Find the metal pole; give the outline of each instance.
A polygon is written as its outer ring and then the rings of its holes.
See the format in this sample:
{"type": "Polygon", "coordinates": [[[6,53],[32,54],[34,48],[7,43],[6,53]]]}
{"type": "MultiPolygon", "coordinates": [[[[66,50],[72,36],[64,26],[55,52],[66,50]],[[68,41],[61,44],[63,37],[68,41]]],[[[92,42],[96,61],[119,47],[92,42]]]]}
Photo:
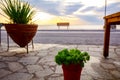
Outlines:
{"type": "Polygon", "coordinates": [[[33,38],[32,40],[32,49],[34,49],[33,38]]]}
{"type": "Polygon", "coordinates": [[[28,48],[28,43],[27,46],[27,55],[29,53],[28,48]]]}
{"type": "Polygon", "coordinates": [[[0,27],[0,47],[1,45],[1,25],[0,27]]]}
{"type": "MultiPolygon", "coordinates": [[[[104,18],[106,16],[107,12],[107,0],[105,0],[105,5],[104,14],[104,18]]],[[[105,29],[105,21],[104,24],[103,29],[105,29]]]]}
{"type": "Polygon", "coordinates": [[[105,0],[105,12],[104,16],[106,16],[107,12],[106,13],[107,9],[107,0],[105,0]]]}
{"type": "Polygon", "coordinates": [[[1,27],[3,26],[0,22],[0,47],[1,45],[1,27]]]}
{"type": "Polygon", "coordinates": [[[7,51],[9,51],[9,36],[7,32],[7,51]]]}

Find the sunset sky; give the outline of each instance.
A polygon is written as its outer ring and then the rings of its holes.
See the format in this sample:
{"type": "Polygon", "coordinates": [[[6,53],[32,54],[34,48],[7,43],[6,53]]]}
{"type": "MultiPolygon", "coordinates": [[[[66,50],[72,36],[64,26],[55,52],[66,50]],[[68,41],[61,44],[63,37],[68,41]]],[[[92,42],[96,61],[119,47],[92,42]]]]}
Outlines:
{"type": "MultiPolygon", "coordinates": [[[[105,6],[105,0],[25,0],[23,1],[27,1],[35,8],[37,12],[34,19],[32,20],[36,23],[40,25],[53,25],[57,23],[58,22],[69,22],[74,25],[79,24],[103,24],[104,19],[103,21],[103,19],[105,6]]],[[[107,15],[110,14],[117,12],[119,12],[120,10],[120,0],[107,0],[107,15]]],[[[5,21],[1,15],[0,16],[1,18],[0,22],[4,22],[5,21]]]]}

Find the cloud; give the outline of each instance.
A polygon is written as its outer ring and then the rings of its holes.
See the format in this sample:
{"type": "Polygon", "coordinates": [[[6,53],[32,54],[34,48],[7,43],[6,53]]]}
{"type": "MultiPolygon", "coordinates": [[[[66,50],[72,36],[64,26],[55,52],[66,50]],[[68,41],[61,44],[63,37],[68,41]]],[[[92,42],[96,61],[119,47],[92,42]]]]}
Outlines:
{"type": "MultiPolygon", "coordinates": [[[[59,18],[63,16],[67,16],[70,15],[76,17],[77,17],[81,20],[88,22],[92,24],[102,24],[104,20],[103,21],[105,5],[105,0],[90,0],[92,1],[84,0],[73,0],[75,1],[71,0],[73,1],[69,0],[29,0],[29,2],[42,12],[47,13],[53,16],[53,15],[59,18]]],[[[110,0],[112,1],[107,0],[107,13],[110,14],[115,12],[120,11],[120,1],[118,0],[110,0]]]]}
{"type": "Polygon", "coordinates": [[[71,14],[75,11],[79,9],[82,5],[81,3],[78,3],[78,1],[81,2],[79,0],[77,1],[78,0],[73,1],[67,0],[61,1],[63,0],[34,0],[36,1],[32,0],[29,0],[29,1],[32,5],[38,9],[40,10],[38,11],[41,11],[54,15],[58,16],[71,14]]]}
{"type": "Polygon", "coordinates": [[[107,14],[112,14],[113,13],[120,12],[120,1],[112,4],[107,5],[107,14]]]}
{"type": "Polygon", "coordinates": [[[89,6],[91,7],[86,7],[86,8],[81,10],[81,12],[85,12],[89,11],[94,10],[97,8],[93,6],[89,6]]]}
{"type": "Polygon", "coordinates": [[[67,15],[71,14],[76,11],[81,7],[83,6],[83,5],[79,3],[80,4],[76,3],[78,4],[70,5],[66,6],[65,9],[65,14],[67,15]]]}
{"type": "Polygon", "coordinates": [[[101,19],[98,18],[100,17],[93,15],[81,15],[83,16],[78,16],[79,18],[90,23],[91,24],[99,24],[103,23],[103,20],[101,19]]]}
{"type": "MultiPolygon", "coordinates": [[[[87,21],[85,22],[90,22],[92,24],[103,24],[104,21],[103,18],[105,15],[105,6],[98,7],[94,6],[83,6],[83,7],[78,10],[79,11],[74,12],[74,15],[79,17],[81,19],[87,21]]],[[[115,2],[107,4],[107,15],[110,14],[117,12],[119,12],[120,10],[120,1],[116,2],[115,2]]]]}
{"type": "Polygon", "coordinates": [[[47,1],[42,1],[38,6],[41,10],[51,14],[58,15],[60,15],[59,6],[60,5],[59,2],[55,2],[47,1]]]}
{"type": "Polygon", "coordinates": [[[60,15],[59,6],[60,6],[60,2],[58,1],[52,0],[54,1],[48,0],[29,0],[29,1],[32,5],[38,9],[40,9],[38,10],[44,12],[55,15],[60,15]]]}
{"type": "Polygon", "coordinates": [[[105,0],[80,0],[82,4],[86,7],[95,6],[96,7],[100,7],[104,5],[105,0]]]}
{"type": "MultiPolygon", "coordinates": [[[[118,2],[116,2],[108,4],[107,4],[106,8],[107,6],[106,12],[107,14],[106,15],[112,14],[113,13],[120,12],[120,1],[118,2]]],[[[103,14],[104,17],[105,15],[105,6],[102,7],[94,9],[97,13],[103,14]]]]}
{"type": "MultiPolygon", "coordinates": [[[[63,15],[64,19],[65,18],[69,16],[73,16],[70,18],[71,20],[72,23],[72,20],[76,22],[80,22],[81,21],[85,23],[85,21],[88,25],[88,23],[95,24],[102,24],[104,20],[103,21],[105,6],[105,0],[25,0],[23,1],[27,1],[38,11],[37,14],[40,18],[40,19],[44,18],[43,19],[47,18],[47,19],[49,18],[50,19],[54,17],[61,19],[63,15]],[[43,14],[44,12],[44,15],[42,15],[42,16],[45,16],[45,17],[41,17],[41,15],[41,11],[42,13],[43,14]],[[50,16],[52,17],[47,17],[50,16]],[[76,20],[73,19],[75,18],[76,20]],[[78,20],[80,21],[77,21],[78,20]]],[[[110,14],[120,11],[120,0],[107,0],[107,15],[110,14]]],[[[56,20],[55,18],[54,21],[56,20]]]]}

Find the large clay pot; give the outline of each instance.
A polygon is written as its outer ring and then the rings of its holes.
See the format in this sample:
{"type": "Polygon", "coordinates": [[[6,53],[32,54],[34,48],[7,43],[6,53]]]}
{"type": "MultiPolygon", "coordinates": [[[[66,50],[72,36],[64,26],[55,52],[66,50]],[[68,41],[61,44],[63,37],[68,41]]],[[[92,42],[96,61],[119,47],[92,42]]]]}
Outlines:
{"type": "Polygon", "coordinates": [[[4,24],[5,26],[5,28],[7,32],[14,42],[18,44],[20,47],[24,47],[32,40],[36,33],[38,25],[32,24],[4,24]]]}
{"type": "Polygon", "coordinates": [[[68,65],[62,65],[63,72],[64,76],[64,80],[80,80],[80,79],[82,68],[80,65],[81,64],[72,64],[68,65]]]}

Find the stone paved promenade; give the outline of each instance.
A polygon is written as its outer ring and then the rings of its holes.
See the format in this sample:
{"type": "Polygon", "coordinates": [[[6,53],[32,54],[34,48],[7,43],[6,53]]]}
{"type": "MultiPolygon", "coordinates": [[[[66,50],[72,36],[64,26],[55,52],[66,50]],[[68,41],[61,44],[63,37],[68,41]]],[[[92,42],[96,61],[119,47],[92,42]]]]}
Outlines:
{"type": "Polygon", "coordinates": [[[25,48],[20,48],[13,44],[9,46],[11,46],[9,51],[7,53],[6,49],[7,50],[6,44],[2,43],[2,44],[0,47],[0,80],[63,80],[63,73],[60,65],[59,67],[54,61],[54,57],[57,53],[60,50],[64,48],[69,48],[67,49],[73,48],[77,48],[83,51],[86,51],[90,53],[91,57],[90,61],[87,63],[83,69],[81,77],[81,80],[120,80],[120,46],[110,46],[110,55],[108,59],[104,59],[102,55],[103,50],[103,46],[101,45],[74,45],[50,44],[34,44],[34,45],[35,48],[33,50],[30,44],[29,47],[29,53],[27,54],[25,48]]]}

